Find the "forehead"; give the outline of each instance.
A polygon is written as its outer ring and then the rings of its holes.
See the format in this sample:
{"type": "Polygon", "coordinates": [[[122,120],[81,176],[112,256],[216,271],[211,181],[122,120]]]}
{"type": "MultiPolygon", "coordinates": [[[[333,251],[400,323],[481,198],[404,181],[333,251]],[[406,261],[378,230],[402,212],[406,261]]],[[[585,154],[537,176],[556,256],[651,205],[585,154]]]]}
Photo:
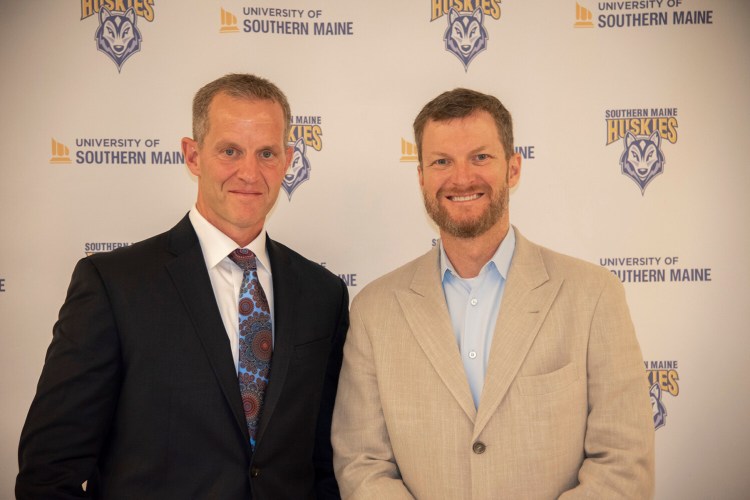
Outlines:
{"type": "Polygon", "coordinates": [[[206,132],[202,142],[211,144],[229,141],[237,143],[247,141],[262,143],[264,147],[279,143],[283,146],[285,142],[285,121],[282,107],[274,101],[261,99],[251,99],[231,96],[225,93],[218,93],[212,100],[209,107],[206,126],[206,132]]]}
{"type": "Polygon", "coordinates": [[[225,93],[218,93],[211,101],[208,112],[208,116],[211,123],[223,121],[245,121],[249,120],[272,124],[279,124],[283,125],[284,118],[282,106],[275,101],[262,99],[253,99],[241,97],[235,97],[225,93]]]}
{"type": "Polygon", "coordinates": [[[432,119],[427,121],[424,128],[422,140],[424,147],[439,147],[447,143],[455,143],[474,146],[478,144],[489,146],[502,146],[499,131],[496,122],[489,113],[483,110],[478,110],[464,117],[437,121],[432,119]]]}

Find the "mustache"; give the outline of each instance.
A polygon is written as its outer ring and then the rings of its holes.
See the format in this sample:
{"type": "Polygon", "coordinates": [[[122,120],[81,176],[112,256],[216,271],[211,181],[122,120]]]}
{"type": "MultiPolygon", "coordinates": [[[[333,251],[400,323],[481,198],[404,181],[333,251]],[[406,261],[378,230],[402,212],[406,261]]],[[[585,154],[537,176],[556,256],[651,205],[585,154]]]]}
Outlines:
{"type": "Polygon", "coordinates": [[[485,183],[479,184],[474,184],[467,187],[457,188],[449,188],[443,187],[437,190],[436,197],[457,196],[463,196],[468,195],[479,192],[486,194],[492,192],[491,187],[485,183]]]}

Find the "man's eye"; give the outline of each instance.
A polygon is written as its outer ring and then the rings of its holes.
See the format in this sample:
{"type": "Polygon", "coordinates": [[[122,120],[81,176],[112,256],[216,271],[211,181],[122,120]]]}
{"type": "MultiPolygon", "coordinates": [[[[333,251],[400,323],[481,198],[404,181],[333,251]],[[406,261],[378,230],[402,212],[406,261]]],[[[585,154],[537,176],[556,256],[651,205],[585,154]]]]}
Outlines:
{"type": "Polygon", "coordinates": [[[483,161],[489,158],[489,155],[487,154],[479,154],[475,157],[480,161],[483,161]]]}
{"type": "Polygon", "coordinates": [[[230,157],[235,156],[237,152],[236,151],[234,148],[227,148],[223,151],[225,155],[230,157]]]}
{"type": "Polygon", "coordinates": [[[268,150],[265,150],[261,152],[261,157],[265,159],[269,159],[273,157],[273,153],[272,152],[268,150]]]}
{"type": "Polygon", "coordinates": [[[448,160],[446,159],[438,159],[434,161],[434,165],[443,166],[449,165],[448,164],[448,160]]]}

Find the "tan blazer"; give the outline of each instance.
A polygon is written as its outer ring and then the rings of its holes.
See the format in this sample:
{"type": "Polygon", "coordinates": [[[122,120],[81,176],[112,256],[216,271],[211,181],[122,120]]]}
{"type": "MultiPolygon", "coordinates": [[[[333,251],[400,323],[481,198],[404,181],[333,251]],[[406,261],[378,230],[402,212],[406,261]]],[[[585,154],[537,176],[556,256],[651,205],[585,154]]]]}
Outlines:
{"type": "Polygon", "coordinates": [[[437,248],[370,284],[354,299],[333,421],[334,466],[343,498],[389,500],[414,497],[422,500],[455,499],[651,498],[654,485],[654,429],[643,362],[620,282],[605,269],[551,251],[527,241],[516,229],[516,247],[502,301],[479,408],[475,409],[442,290],[437,248]]]}

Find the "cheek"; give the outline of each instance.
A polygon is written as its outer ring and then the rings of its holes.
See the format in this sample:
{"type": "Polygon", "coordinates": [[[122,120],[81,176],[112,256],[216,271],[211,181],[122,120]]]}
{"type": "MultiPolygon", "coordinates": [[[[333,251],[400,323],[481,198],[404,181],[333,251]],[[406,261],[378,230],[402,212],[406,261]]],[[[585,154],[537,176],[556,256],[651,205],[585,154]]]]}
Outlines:
{"type": "Polygon", "coordinates": [[[229,164],[220,164],[214,164],[209,168],[204,170],[204,174],[210,183],[214,184],[219,188],[223,187],[235,174],[237,168],[229,164]]]}
{"type": "Polygon", "coordinates": [[[283,162],[268,171],[266,178],[267,182],[272,185],[280,185],[287,170],[287,163],[283,162]]]}
{"type": "Polygon", "coordinates": [[[487,175],[482,175],[478,177],[478,181],[488,186],[493,189],[499,189],[503,187],[506,183],[506,170],[501,172],[494,173],[487,175]]]}
{"type": "Polygon", "coordinates": [[[434,191],[436,187],[440,184],[440,182],[436,174],[433,172],[429,175],[421,174],[419,177],[420,185],[424,191],[434,191]]]}
{"type": "Polygon", "coordinates": [[[439,176],[433,175],[425,179],[423,190],[428,194],[435,195],[445,186],[447,182],[446,178],[439,176]]]}
{"type": "Polygon", "coordinates": [[[423,195],[429,198],[437,198],[439,190],[439,186],[434,186],[430,184],[425,184],[422,188],[423,195]]]}
{"type": "Polygon", "coordinates": [[[209,170],[204,170],[201,180],[212,189],[216,190],[220,190],[224,184],[224,180],[218,176],[216,172],[209,170]]]}

